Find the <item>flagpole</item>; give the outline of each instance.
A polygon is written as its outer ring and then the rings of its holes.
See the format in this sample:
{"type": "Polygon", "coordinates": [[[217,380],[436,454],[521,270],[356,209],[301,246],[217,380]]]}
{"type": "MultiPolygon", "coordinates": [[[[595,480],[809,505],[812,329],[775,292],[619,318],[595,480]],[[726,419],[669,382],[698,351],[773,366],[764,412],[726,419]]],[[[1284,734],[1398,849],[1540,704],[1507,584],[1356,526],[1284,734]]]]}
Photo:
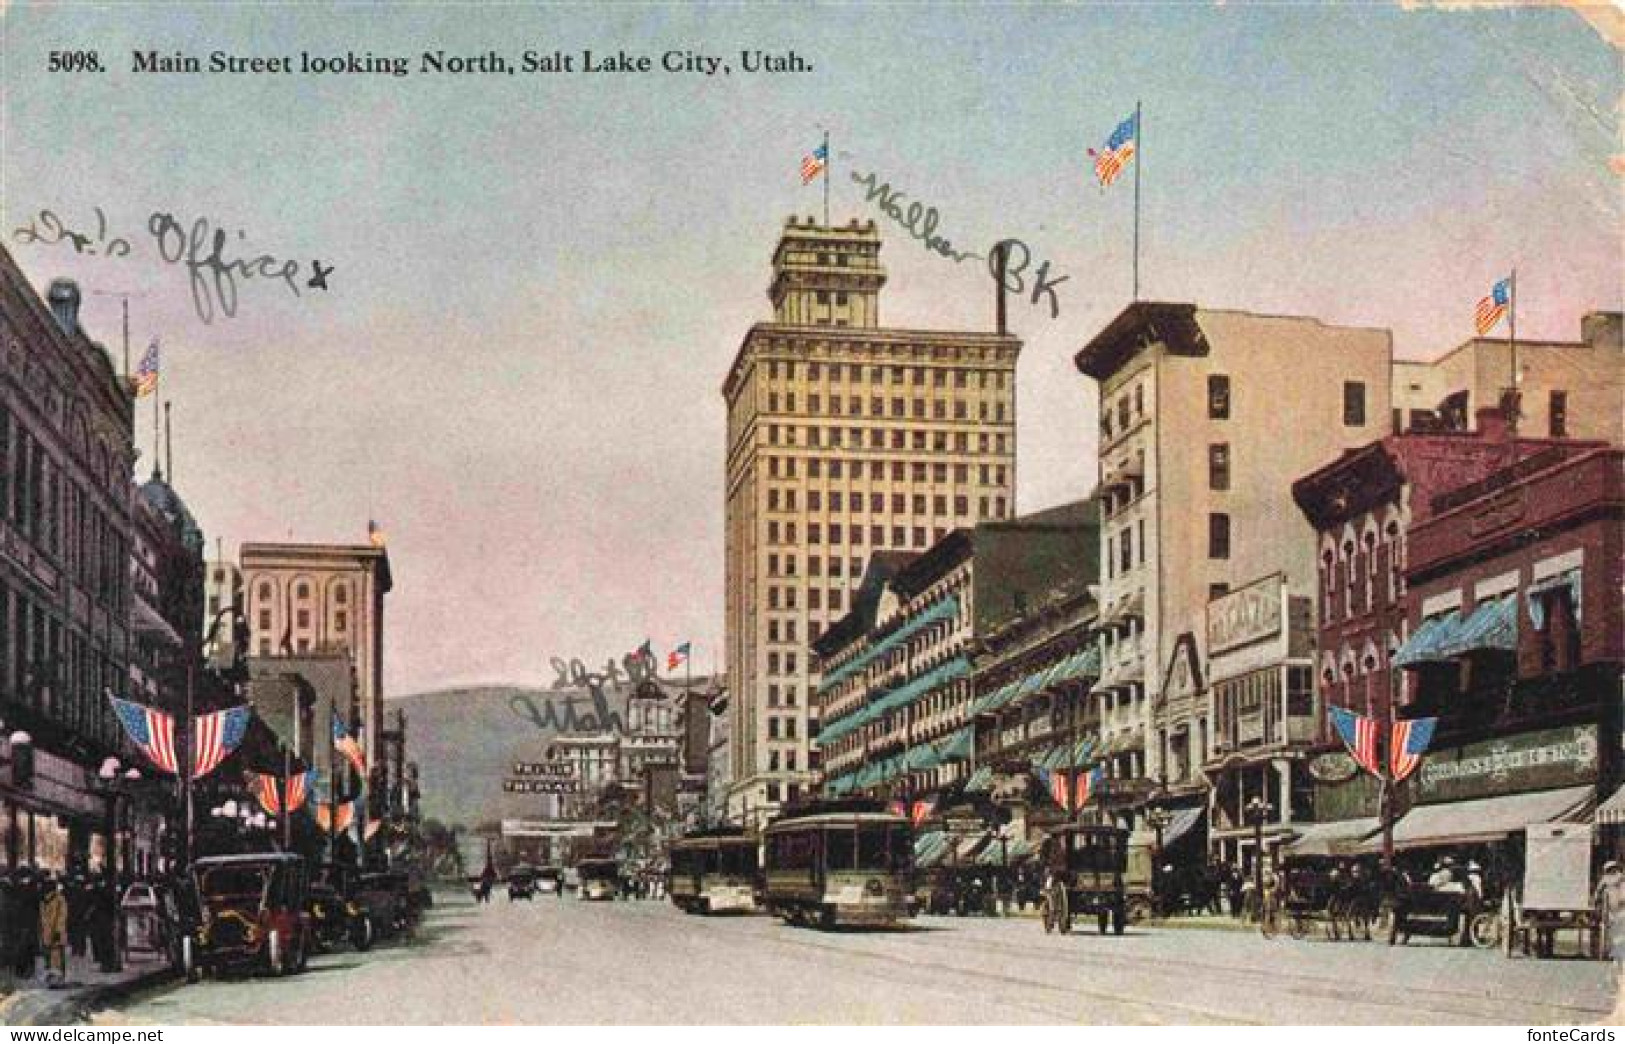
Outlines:
{"type": "Polygon", "coordinates": [[[1133,298],[1136,303],[1140,296],[1140,208],[1141,204],[1140,171],[1143,161],[1143,124],[1141,116],[1141,104],[1137,99],[1135,114],[1134,196],[1133,272],[1133,298]]]}
{"type": "Polygon", "coordinates": [[[825,161],[824,172],[824,224],[827,229],[830,223],[829,211],[830,185],[830,175],[832,159],[829,148],[829,135],[827,130],[824,135],[824,157],[825,161]]]}
{"type": "Polygon", "coordinates": [[[1509,427],[1513,435],[1516,436],[1521,414],[1521,395],[1516,333],[1517,286],[1515,266],[1510,273],[1509,315],[1509,336],[1511,379],[1511,406],[1508,417],[1509,427]]]}

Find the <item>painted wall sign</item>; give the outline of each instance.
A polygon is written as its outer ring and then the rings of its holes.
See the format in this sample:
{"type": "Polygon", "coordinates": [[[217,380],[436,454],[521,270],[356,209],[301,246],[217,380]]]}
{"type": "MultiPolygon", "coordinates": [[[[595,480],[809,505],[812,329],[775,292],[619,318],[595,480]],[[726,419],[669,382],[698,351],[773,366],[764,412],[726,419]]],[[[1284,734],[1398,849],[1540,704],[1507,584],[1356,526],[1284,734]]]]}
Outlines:
{"type": "Polygon", "coordinates": [[[1209,655],[1272,637],[1280,633],[1283,619],[1282,576],[1276,574],[1253,583],[1209,603],[1207,610],[1208,642],[1209,655]]]}

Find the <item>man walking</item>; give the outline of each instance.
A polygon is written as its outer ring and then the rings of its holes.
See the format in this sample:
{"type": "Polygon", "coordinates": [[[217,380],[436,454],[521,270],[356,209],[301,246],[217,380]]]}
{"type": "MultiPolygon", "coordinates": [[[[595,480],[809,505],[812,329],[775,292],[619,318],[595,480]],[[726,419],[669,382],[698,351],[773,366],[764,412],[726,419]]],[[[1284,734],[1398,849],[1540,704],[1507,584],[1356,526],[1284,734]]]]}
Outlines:
{"type": "Polygon", "coordinates": [[[49,988],[57,988],[64,984],[66,977],[66,957],[68,942],[68,904],[61,883],[54,878],[47,878],[39,914],[39,940],[46,957],[46,979],[49,988]]]}

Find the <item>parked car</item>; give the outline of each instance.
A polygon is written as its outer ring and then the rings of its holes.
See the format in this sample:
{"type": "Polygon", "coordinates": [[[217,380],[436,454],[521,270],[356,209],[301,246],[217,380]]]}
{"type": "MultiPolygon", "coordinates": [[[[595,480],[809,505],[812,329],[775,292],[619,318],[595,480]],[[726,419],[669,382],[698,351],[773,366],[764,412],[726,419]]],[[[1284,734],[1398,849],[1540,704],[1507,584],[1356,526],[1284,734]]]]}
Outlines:
{"type": "Polygon", "coordinates": [[[564,871],[558,867],[544,867],[537,871],[536,882],[536,890],[543,894],[560,895],[564,888],[564,871]]]}
{"type": "Polygon", "coordinates": [[[370,949],[374,938],[374,926],[364,907],[355,897],[359,877],[353,867],[331,864],[320,867],[316,881],[312,882],[308,904],[314,939],[319,948],[327,951],[347,944],[360,953],[370,949]]]}
{"type": "Polygon", "coordinates": [[[384,938],[399,934],[410,934],[420,917],[423,904],[414,891],[411,879],[406,871],[398,870],[364,872],[360,875],[355,898],[364,907],[373,926],[375,937],[384,938]]]}
{"type": "Polygon", "coordinates": [[[182,938],[181,964],[188,981],[196,981],[203,973],[231,967],[250,967],[276,976],[304,969],[312,941],[307,907],[308,871],[304,858],[284,852],[202,858],[191,867],[190,886],[196,910],[196,927],[182,938]]]}
{"type": "Polygon", "coordinates": [[[510,902],[522,899],[527,901],[534,898],[536,891],[537,870],[528,864],[517,864],[509,872],[507,881],[508,897],[510,902]]]}

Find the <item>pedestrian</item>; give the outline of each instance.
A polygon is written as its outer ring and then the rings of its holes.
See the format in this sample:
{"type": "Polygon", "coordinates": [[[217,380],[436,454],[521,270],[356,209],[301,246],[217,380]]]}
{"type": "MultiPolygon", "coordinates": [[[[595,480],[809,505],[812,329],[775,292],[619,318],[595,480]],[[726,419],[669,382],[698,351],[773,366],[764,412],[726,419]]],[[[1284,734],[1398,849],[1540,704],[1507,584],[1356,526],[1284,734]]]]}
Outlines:
{"type": "Polygon", "coordinates": [[[85,878],[82,874],[75,872],[68,879],[63,889],[68,911],[67,931],[69,952],[75,959],[82,959],[85,955],[89,931],[89,922],[92,905],[85,878]]]}
{"type": "Polygon", "coordinates": [[[66,967],[69,911],[66,895],[61,882],[54,878],[46,878],[38,918],[40,947],[46,958],[46,980],[49,988],[59,988],[66,980],[66,967]]]}
{"type": "Polygon", "coordinates": [[[1597,885],[1595,903],[1600,917],[1604,919],[1607,935],[1609,956],[1616,961],[1625,960],[1625,870],[1619,861],[1611,860],[1604,865],[1597,885]]]}
{"type": "Polygon", "coordinates": [[[118,969],[118,934],[116,930],[120,903],[115,880],[111,874],[105,874],[100,882],[92,882],[89,898],[90,913],[89,920],[90,943],[94,958],[103,972],[112,972],[118,969]]]}
{"type": "Polygon", "coordinates": [[[39,948],[39,886],[35,873],[29,868],[23,868],[16,876],[15,893],[16,915],[12,969],[18,980],[26,981],[34,976],[39,948]]]}

